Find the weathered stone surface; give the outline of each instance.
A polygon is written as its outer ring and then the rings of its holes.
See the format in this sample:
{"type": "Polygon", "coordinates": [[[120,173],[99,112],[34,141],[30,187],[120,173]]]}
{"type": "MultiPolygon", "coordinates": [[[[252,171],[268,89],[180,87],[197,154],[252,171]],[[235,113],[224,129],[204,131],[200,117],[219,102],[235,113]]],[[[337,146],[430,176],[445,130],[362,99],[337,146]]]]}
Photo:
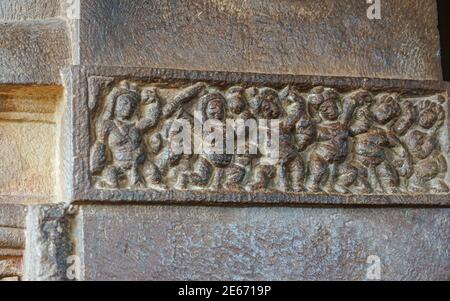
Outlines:
{"type": "Polygon", "coordinates": [[[26,222],[26,242],[27,246],[24,257],[24,280],[31,281],[54,281],[67,280],[68,259],[73,253],[73,243],[71,239],[72,215],[67,208],[61,205],[38,205],[36,206],[30,206],[26,222]]]}
{"type": "Polygon", "coordinates": [[[2,0],[0,3],[0,21],[17,21],[24,20],[41,19],[45,19],[59,16],[61,11],[61,0],[2,0]]]}
{"type": "Polygon", "coordinates": [[[21,258],[17,257],[2,259],[0,255],[0,281],[17,281],[21,278],[19,278],[22,274],[22,262],[21,258]]]}
{"type": "Polygon", "coordinates": [[[61,82],[60,73],[61,68],[70,64],[71,60],[70,42],[65,21],[61,19],[54,18],[54,19],[0,23],[0,84],[57,84],[61,82]]]}
{"type": "Polygon", "coordinates": [[[371,254],[381,259],[381,279],[386,280],[450,280],[450,261],[448,249],[449,241],[450,209],[337,209],[315,208],[211,208],[199,207],[83,206],[80,218],[83,222],[83,236],[78,239],[83,242],[85,280],[305,280],[365,280],[368,266],[367,259],[371,254]]]}
{"type": "Polygon", "coordinates": [[[22,229],[6,228],[0,228],[0,248],[17,249],[23,249],[25,246],[25,241],[22,229]]]}
{"type": "Polygon", "coordinates": [[[0,142],[1,146],[0,151],[0,202],[17,202],[24,203],[49,201],[54,196],[56,156],[56,122],[55,118],[57,103],[62,96],[62,89],[58,87],[50,87],[0,86],[0,142]]]}
{"type": "Polygon", "coordinates": [[[334,204],[449,204],[448,183],[448,131],[447,96],[444,87],[437,82],[353,79],[346,82],[336,78],[299,76],[274,76],[240,73],[199,72],[164,69],[102,68],[73,68],[67,74],[71,118],[65,120],[65,131],[73,133],[72,162],[68,162],[68,194],[73,201],[93,200],[98,201],[158,201],[216,203],[311,203],[334,204]],[[271,164],[274,170],[272,179],[260,166],[261,156],[248,157],[245,164],[238,155],[230,155],[219,162],[205,155],[171,157],[172,121],[181,119],[186,120],[195,129],[195,110],[202,104],[201,113],[205,121],[205,107],[214,100],[222,103],[222,120],[249,117],[255,119],[280,119],[285,142],[280,140],[280,160],[271,164]],[[127,121],[113,116],[122,114],[116,103],[119,96],[133,102],[136,107],[127,121]],[[236,115],[230,103],[231,92],[240,86],[245,112],[236,115]],[[278,108],[277,116],[269,116],[254,103],[268,103],[268,97],[272,97],[272,107],[278,108]],[[336,110],[336,117],[324,115],[323,106],[331,103],[336,110]],[[335,174],[328,176],[327,168],[334,164],[335,174]],[[235,173],[241,173],[244,164],[244,176],[234,180],[235,173]],[[315,87],[321,83],[330,83],[331,88],[315,87]],[[317,98],[322,100],[317,110],[317,98]]]}
{"type": "Polygon", "coordinates": [[[15,228],[25,228],[26,207],[22,205],[6,204],[1,204],[0,207],[0,226],[15,228]]]}
{"type": "Polygon", "coordinates": [[[19,280],[22,275],[22,259],[23,251],[25,248],[25,233],[24,229],[25,227],[26,207],[20,205],[0,204],[0,281],[5,280],[19,280]]]}
{"type": "Polygon", "coordinates": [[[366,13],[369,5],[360,0],[292,1],[251,0],[247,1],[223,0],[145,1],[113,0],[97,0],[81,2],[80,45],[80,64],[87,65],[155,67],[194,70],[229,71],[287,74],[301,74],[419,79],[440,79],[439,50],[436,1],[431,0],[382,0],[382,20],[369,20],[366,13]]]}

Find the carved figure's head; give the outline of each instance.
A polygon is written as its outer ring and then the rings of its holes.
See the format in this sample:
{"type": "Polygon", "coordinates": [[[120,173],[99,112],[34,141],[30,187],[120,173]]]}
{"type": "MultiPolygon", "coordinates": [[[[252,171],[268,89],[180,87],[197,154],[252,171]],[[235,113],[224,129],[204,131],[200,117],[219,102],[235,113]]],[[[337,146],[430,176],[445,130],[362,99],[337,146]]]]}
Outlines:
{"type": "Polygon", "coordinates": [[[399,94],[383,94],[379,96],[378,95],[376,104],[373,107],[373,115],[376,122],[382,125],[384,125],[388,123],[399,116],[400,116],[401,112],[401,108],[399,102],[399,94]]]}
{"type": "Polygon", "coordinates": [[[429,129],[433,127],[438,121],[443,119],[444,117],[445,119],[445,114],[444,110],[442,106],[434,102],[429,101],[431,100],[427,100],[420,103],[419,108],[420,112],[419,115],[418,122],[421,127],[425,129],[429,129]]]}
{"type": "Polygon", "coordinates": [[[202,115],[203,121],[211,119],[224,120],[226,116],[226,101],[222,94],[218,92],[209,92],[201,97],[198,105],[197,109],[202,115]]]}
{"type": "Polygon", "coordinates": [[[264,88],[259,91],[250,101],[250,106],[258,117],[265,119],[275,119],[279,118],[281,114],[281,110],[279,106],[279,98],[278,94],[275,90],[268,88],[264,88]]]}
{"type": "Polygon", "coordinates": [[[308,97],[308,102],[316,112],[319,112],[321,118],[328,121],[335,121],[340,117],[339,104],[340,98],[338,93],[333,89],[326,89],[322,87],[317,87],[312,90],[310,95],[308,97]]]}
{"type": "Polygon", "coordinates": [[[355,100],[357,106],[362,106],[366,104],[372,104],[373,102],[373,97],[371,93],[369,91],[365,90],[359,90],[355,92],[354,92],[351,97],[355,100]]]}
{"type": "Polygon", "coordinates": [[[227,92],[226,94],[227,106],[230,111],[235,114],[239,114],[243,112],[246,106],[245,93],[245,89],[239,86],[234,86],[236,87],[231,87],[227,92]]]}
{"type": "Polygon", "coordinates": [[[127,120],[131,119],[134,116],[138,106],[138,99],[131,94],[129,93],[119,95],[116,100],[115,112],[115,116],[120,119],[127,120]]]}
{"type": "Polygon", "coordinates": [[[128,120],[132,119],[135,115],[141,99],[141,96],[139,92],[139,89],[136,84],[133,84],[127,81],[122,81],[118,87],[114,88],[108,96],[107,100],[107,104],[104,115],[104,119],[111,119],[116,118],[122,120],[128,120]]]}
{"type": "Polygon", "coordinates": [[[302,113],[306,111],[306,102],[304,98],[294,89],[289,86],[288,86],[280,92],[280,98],[283,105],[284,106],[288,106],[295,103],[295,104],[299,104],[299,109],[302,113]]]}

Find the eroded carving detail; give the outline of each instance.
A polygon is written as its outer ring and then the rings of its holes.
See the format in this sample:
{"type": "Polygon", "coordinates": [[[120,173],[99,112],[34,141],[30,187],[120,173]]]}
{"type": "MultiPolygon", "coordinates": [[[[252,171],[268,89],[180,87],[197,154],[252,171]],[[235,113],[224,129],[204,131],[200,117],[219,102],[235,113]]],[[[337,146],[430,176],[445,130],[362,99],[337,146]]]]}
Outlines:
{"type": "Polygon", "coordinates": [[[246,87],[240,86],[218,87],[199,82],[190,86],[179,86],[160,83],[146,84],[123,81],[110,88],[103,86],[103,93],[99,93],[98,106],[91,106],[91,148],[90,167],[93,184],[99,189],[130,189],[235,191],[239,192],[272,191],[307,193],[378,194],[448,193],[446,156],[443,149],[447,144],[444,124],[446,120],[445,97],[441,95],[410,97],[396,93],[373,93],[363,89],[342,94],[332,88],[316,87],[307,91],[300,91],[290,87],[281,90],[265,87],[246,87]],[[255,120],[264,119],[278,119],[280,123],[280,158],[274,165],[262,165],[264,151],[257,154],[174,154],[170,147],[174,137],[180,132],[180,128],[174,126],[175,120],[184,120],[194,128],[195,110],[201,112],[203,121],[211,119],[222,121],[229,119],[255,120]]]}

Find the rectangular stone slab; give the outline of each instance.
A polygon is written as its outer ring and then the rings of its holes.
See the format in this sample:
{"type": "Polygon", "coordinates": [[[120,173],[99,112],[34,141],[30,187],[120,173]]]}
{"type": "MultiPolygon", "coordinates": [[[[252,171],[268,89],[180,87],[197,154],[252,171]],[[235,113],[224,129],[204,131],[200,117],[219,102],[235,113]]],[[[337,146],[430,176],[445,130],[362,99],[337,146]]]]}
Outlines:
{"type": "Polygon", "coordinates": [[[370,5],[360,0],[323,1],[309,0],[300,1],[264,0],[185,0],[181,1],[159,0],[91,0],[81,2],[80,38],[79,49],[81,65],[146,67],[210,71],[253,72],[264,73],[323,75],[334,76],[396,78],[424,80],[437,80],[441,78],[436,0],[381,0],[381,20],[370,20],[366,15],[370,5]]]}
{"type": "Polygon", "coordinates": [[[379,257],[381,280],[449,280],[450,271],[448,247],[449,235],[449,209],[408,209],[396,208],[356,209],[296,208],[227,208],[148,206],[89,206],[82,206],[79,218],[82,236],[78,255],[82,256],[85,280],[250,280],[349,280],[362,281],[367,279],[367,272],[374,262],[368,260],[370,255],[379,257]]]}
{"type": "MultiPolygon", "coordinates": [[[[449,183],[447,170],[448,154],[442,150],[448,149],[448,131],[447,98],[444,87],[441,83],[432,81],[414,81],[304,76],[291,76],[238,73],[206,72],[162,69],[96,67],[73,67],[65,73],[68,94],[68,107],[64,115],[65,139],[62,146],[64,157],[65,196],[68,201],[136,201],[145,202],[223,204],[299,204],[408,205],[450,205],[448,191],[435,191],[430,182],[414,188],[425,189],[421,194],[411,188],[410,179],[419,177],[428,168],[423,168],[422,161],[415,162],[413,151],[421,150],[415,146],[409,150],[403,146],[413,140],[409,139],[409,134],[423,135],[415,131],[428,132],[420,126],[423,122],[417,120],[411,123],[406,134],[394,134],[389,131],[401,131],[401,127],[379,125],[382,133],[389,132],[397,141],[395,152],[405,151],[412,167],[408,169],[412,174],[400,176],[399,191],[375,190],[367,193],[356,190],[349,185],[347,192],[332,192],[326,190],[320,194],[310,189],[300,194],[288,189],[281,191],[279,181],[274,180],[266,190],[254,190],[247,181],[244,191],[236,191],[224,188],[188,186],[182,189],[176,187],[173,177],[161,185],[147,185],[140,187],[130,184],[129,169],[118,167],[106,154],[103,167],[98,170],[94,162],[96,152],[93,147],[98,140],[99,120],[102,121],[113,90],[123,95],[122,81],[127,80],[129,85],[136,84],[136,89],[156,87],[161,95],[161,102],[167,105],[168,99],[181,100],[180,95],[191,97],[188,104],[198,102],[198,96],[194,95],[196,85],[201,83],[226,95],[225,91],[232,86],[240,85],[246,88],[256,87],[258,91],[269,88],[279,92],[288,85],[302,96],[311,99],[311,88],[323,84],[328,92],[334,89],[338,92],[339,102],[347,102],[355,92],[368,90],[374,97],[376,103],[386,101],[399,105],[403,113],[396,118],[408,121],[405,105],[409,102],[425,116],[426,108],[434,108],[438,113],[430,115],[440,118],[438,127],[434,130],[436,134],[436,157],[441,164],[433,180],[445,186],[449,183]],[[109,187],[101,184],[108,164],[117,172],[123,172],[120,179],[126,177],[127,183],[120,183],[115,187],[109,187]]],[[[312,155],[319,142],[313,139],[311,149],[306,151],[305,166],[309,166],[312,155]]],[[[350,158],[355,155],[354,146],[350,146],[346,161],[355,164],[350,158]]],[[[146,162],[155,163],[155,159],[146,148],[146,153],[149,158],[146,162]]],[[[384,147],[383,150],[390,156],[395,156],[394,150],[384,147]]],[[[114,147],[106,145],[111,156],[117,153],[114,147]]],[[[385,159],[394,168],[394,159],[385,159]]],[[[145,132],[142,137],[146,141],[151,138],[145,132]]],[[[354,145],[358,135],[348,140],[354,145]]],[[[255,173],[255,167],[246,172],[250,175],[255,173]]],[[[399,175],[405,166],[396,167],[399,175]]],[[[156,123],[156,133],[161,129],[160,123],[156,123]]],[[[317,123],[318,129],[324,125],[317,123]]],[[[386,169],[376,169],[377,173],[386,169]]],[[[384,180],[378,175],[378,181],[384,180]]],[[[149,184],[147,177],[144,183],[149,184]]]]}

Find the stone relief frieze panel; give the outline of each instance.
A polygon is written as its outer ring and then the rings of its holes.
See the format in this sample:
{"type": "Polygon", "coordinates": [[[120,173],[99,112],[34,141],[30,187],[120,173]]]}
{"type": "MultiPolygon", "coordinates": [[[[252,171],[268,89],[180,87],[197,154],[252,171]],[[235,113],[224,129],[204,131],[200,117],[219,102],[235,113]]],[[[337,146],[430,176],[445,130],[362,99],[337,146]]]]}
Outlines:
{"type": "Polygon", "coordinates": [[[298,76],[120,67],[74,67],[65,72],[67,110],[62,113],[64,138],[61,145],[64,198],[69,202],[125,202],[188,203],[208,205],[246,204],[393,205],[448,205],[450,176],[448,171],[449,149],[448,94],[444,85],[433,81],[298,76]],[[266,133],[266,141],[262,141],[261,133],[266,133]]]}
{"type": "Polygon", "coordinates": [[[90,123],[89,168],[91,183],[96,189],[105,190],[205,191],[250,193],[261,192],[267,193],[330,194],[354,195],[363,194],[389,194],[448,193],[447,172],[447,100],[444,94],[410,96],[395,92],[372,91],[363,89],[342,92],[326,86],[317,86],[306,89],[293,86],[278,88],[240,84],[216,85],[203,82],[177,84],[173,83],[118,80],[113,77],[90,77],[89,82],[89,119],[90,123]],[[196,112],[200,112],[201,121],[254,120],[279,120],[279,158],[270,165],[261,163],[265,156],[261,150],[254,153],[230,153],[225,151],[227,139],[237,139],[236,135],[224,136],[223,153],[215,154],[201,152],[194,154],[174,153],[173,142],[181,130],[176,121],[182,120],[194,129],[197,121],[196,112]]]}

